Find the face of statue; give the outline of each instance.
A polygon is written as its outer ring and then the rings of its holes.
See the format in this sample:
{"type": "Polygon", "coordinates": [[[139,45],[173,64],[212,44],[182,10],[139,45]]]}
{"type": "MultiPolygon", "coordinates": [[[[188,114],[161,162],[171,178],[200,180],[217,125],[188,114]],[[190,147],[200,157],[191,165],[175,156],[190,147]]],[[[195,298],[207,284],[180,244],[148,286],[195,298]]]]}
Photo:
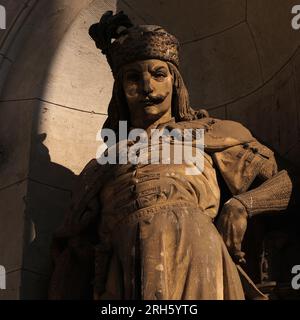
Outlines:
{"type": "Polygon", "coordinates": [[[123,88],[127,101],[130,113],[131,125],[137,128],[147,128],[153,124],[165,123],[171,119],[171,106],[173,82],[173,78],[169,70],[168,64],[160,60],[153,59],[149,60],[138,61],[124,66],[123,88]]]}

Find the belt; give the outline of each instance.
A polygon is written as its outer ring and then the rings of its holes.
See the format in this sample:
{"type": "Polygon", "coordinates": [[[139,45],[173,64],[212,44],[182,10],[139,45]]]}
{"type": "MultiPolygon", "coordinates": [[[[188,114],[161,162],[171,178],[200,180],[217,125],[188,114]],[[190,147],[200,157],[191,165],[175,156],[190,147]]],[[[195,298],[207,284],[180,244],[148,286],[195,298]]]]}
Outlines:
{"type": "MultiPolygon", "coordinates": [[[[192,206],[190,202],[180,201],[176,201],[163,204],[157,204],[150,206],[146,208],[142,208],[131,212],[127,212],[124,217],[118,219],[114,219],[114,224],[113,229],[118,226],[122,224],[135,224],[138,220],[151,221],[152,217],[158,212],[162,213],[166,212],[167,213],[171,211],[176,211],[181,210],[188,209],[188,214],[202,214],[207,217],[211,221],[213,221],[212,217],[206,214],[203,210],[196,206],[192,206]]],[[[122,211],[122,216],[124,213],[122,211]]]]}

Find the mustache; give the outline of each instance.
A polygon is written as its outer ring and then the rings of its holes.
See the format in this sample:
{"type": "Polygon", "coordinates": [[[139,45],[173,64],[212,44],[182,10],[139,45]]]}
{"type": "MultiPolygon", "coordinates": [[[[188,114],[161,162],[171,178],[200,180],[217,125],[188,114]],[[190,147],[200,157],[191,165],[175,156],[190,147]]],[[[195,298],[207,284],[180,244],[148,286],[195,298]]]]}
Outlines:
{"type": "Polygon", "coordinates": [[[165,100],[166,96],[167,95],[158,95],[154,96],[150,95],[148,95],[141,101],[143,102],[155,104],[159,104],[163,102],[165,100]]]}

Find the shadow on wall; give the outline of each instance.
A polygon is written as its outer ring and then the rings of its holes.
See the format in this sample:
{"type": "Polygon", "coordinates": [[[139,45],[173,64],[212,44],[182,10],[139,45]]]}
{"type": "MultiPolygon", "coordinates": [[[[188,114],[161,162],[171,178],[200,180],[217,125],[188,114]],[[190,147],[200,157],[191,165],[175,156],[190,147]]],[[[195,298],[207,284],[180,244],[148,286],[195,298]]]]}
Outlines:
{"type": "Polygon", "coordinates": [[[47,181],[52,181],[49,185],[42,183],[38,180],[32,179],[28,182],[28,190],[26,200],[26,219],[25,223],[26,235],[23,257],[23,265],[24,271],[22,276],[21,298],[28,299],[47,299],[49,276],[52,270],[50,255],[50,247],[53,232],[56,231],[61,224],[64,213],[70,203],[71,189],[76,180],[76,176],[72,171],[65,167],[51,161],[48,148],[42,143],[46,138],[46,134],[40,134],[36,136],[35,158],[33,161],[33,165],[37,171],[43,172],[44,176],[48,177],[47,181]],[[69,189],[63,187],[69,185],[69,189]]]}
{"type": "MultiPolygon", "coordinates": [[[[7,299],[41,299],[47,297],[47,286],[50,270],[50,244],[53,233],[63,220],[65,209],[70,203],[71,190],[77,179],[77,174],[95,154],[98,146],[95,138],[100,125],[104,122],[111,89],[111,73],[108,67],[101,62],[100,54],[89,38],[88,29],[97,12],[97,19],[106,10],[115,8],[115,0],[74,0],[70,1],[54,0],[28,0],[21,3],[14,0],[8,2],[8,22],[13,21],[12,25],[8,24],[5,48],[4,54],[6,66],[7,76],[3,82],[0,104],[0,151],[1,171],[0,192],[1,209],[9,195],[18,205],[11,205],[12,214],[0,227],[1,243],[6,243],[0,249],[1,263],[8,266],[8,290],[0,296],[7,299]],[[7,245],[8,241],[12,236],[12,230],[19,234],[13,238],[15,243],[7,245]],[[13,186],[17,187],[6,192],[2,191],[2,184],[6,190],[13,186]]],[[[10,210],[0,210],[0,218],[8,214],[10,210]]],[[[1,56],[3,50],[0,38],[1,56]]],[[[1,65],[1,79],[3,74],[1,65]]]]}
{"type": "MultiPolygon", "coordinates": [[[[12,207],[12,215],[4,225],[8,227],[1,236],[1,241],[4,245],[2,260],[7,257],[7,261],[0,262],[7,266],[7,292],[0,292],[4,299],[43,299],[47,298],[48,279],[50,270],[50,244],[52,235],[62,221],[65,209],[68,206],[72,187],[77,177],[70,169],[51,161],[48,148],[44,145],[46,134],[39,134],[39,124],[43,102],[43,93],[47,85],[49,69],[61,38],[66,31],[69,25],[62,20],[62,13],[71,12],[67,19],[71,20],[78,13],[72,12],[73,8],[59,4],[55,1],[27,1],[26,6],[19,9],[17,2],[11,1],[12,9],[20,10],[24,19],[20,22],[17,18],[12,27],[8,24],[6,41],[14,40],[0,49],[6,48],[4,63],[11,63],[7,77],[2,88],[0,105],[1,141],[3,152],[1,164],[1,188],[3,183],[7,186],[6,199],[8,193],[16,203],[21,202],[19,206],[14,206],[3,203],[5,209],[1,208],[4,213],[10,212],[8,208],[12,207]],[[20,235],[13,236],[18,239],[15,244],[9,240],[15,232],[20,230],[20,235]],[[18,186],[21,181],[24,186],[20,192],[18,188],[15,192],[12,186],[18,186]],[[19,30],[13,30],[16,25],[19,30]]],[[[13,12],[8,12],[9,23],[13,18],[13,12]]]]}
{"type": "Polygon", "coordinates": [[[32,71],[39,74],[32,77],[34,90],[39,87],[39,92],[34,92],[34,96],[39,98],[33,100],[34,115],[32,129],[28,193],[28,201],[26,213],[26,243],[24,247],[24,270],[22,284],[21,298],[32,299],[39,299],[47,297],[47,285],[50,268],[50,244],[53,233],[63,221],[65,210],[70,204],[70,193],[77,180],[77,175],[89,160],[94,157],[98,146],[95,138],[99,127],[106,117],[105,113],[109,99],[108,95],[111,91],[111,73],[106,63],[103,64],[98,51],[95,47],[88,34],[89,24],[93,22],[95,12],[99,10],[97,17],[107,10],[115,7],[115,0],[97,1],[83,0],[69,1],[62,1],[58,0],[51,2],[43,1],[32,19],[37,30],[27,41],[28,50],[31,55],[32,71]],[[38,53],[32,52],[37,42],[42,45],[37,49],[38,53]],[[34,65],[34,61],[39,61],[38,68],[34,65]],[[67,166],[59,165],[56,161],[67,166]]]}
{"type": "MultiPolygon", "coordinates": [[[[66,32],[68,25],[61,22],[61,15],[57,1],[41,1],[37,6],[32,18],[33,24],[40,30],[28,39],[27,44],[31,61],[34,66],[35,60],[39,62],[38,67],[33,66],[33,72],[35,79],[27,79],[32,81],[32,93],[36,99],[32,102],[34,106],[30,154],[28,187],[26,200],[25,229],[25,238],[23,250],[23,266],[20,299],[47,299],[48,293],[49,276],[52,268],[50,253],[50,247],[53,233],[57,230],[63,219],[65,210],[69,205],[72,187],[76,181],[76,175],[69,169],[52,161],[48,149],[44,144],[48,134],[40,133],[40,123],[45,102],[43,101],[44,91],[47,86],[49,72],[62,35],[66,32]],[[41,43],[36,53],[32,51],[36,43],[41,43]],[[41,19],[47,22],[42,23],[41,19]],[[38,92],[33,92],[38,88],[38,92]]],[[[61,10],[69,10],[68,6],[63,6],[61,10]]],[[[63,136],[58,142],[62,145],[63,136]]]]}

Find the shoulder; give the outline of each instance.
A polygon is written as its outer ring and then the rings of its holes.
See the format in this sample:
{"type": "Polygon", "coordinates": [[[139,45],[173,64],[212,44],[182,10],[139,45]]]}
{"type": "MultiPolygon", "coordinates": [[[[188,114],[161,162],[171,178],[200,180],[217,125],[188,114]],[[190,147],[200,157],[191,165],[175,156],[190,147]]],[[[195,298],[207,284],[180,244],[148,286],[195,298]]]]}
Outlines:
{"type": "Polygon", "coordinates": [[[99,164],[96,159],[92,159],[86,164],[80,174],[80,175],[82,178],[91,175],[89,174],[93,174],[99,170],[100,170],[101,166],[99,164]]]}
{"type": "Polygon", "coordinates": [[[208,118],[207,127],[208,125],[208,134],[212,137],[220,137],[224,138],[226,137],[234,139],[240,141],[241,143],[253,141],[255,139],[254,138],[249,130],[244,126],[240,123],[235,121],[229,120],[224,120],[213,118],[208,118]]]}
{"type": "Polygon", "coordinates": [[[250,131],[244,126],[240,123],[235,121],[227,120],[223,120],[215,118],[209,117],[204,118],[190,121],[186,121],[174,123],[173,127],[184,129],[203,129],[204,131],[205,146],[209,149],[213,149],[226,148],[232,146],[251,142],[255,140],[250,131]]]}

